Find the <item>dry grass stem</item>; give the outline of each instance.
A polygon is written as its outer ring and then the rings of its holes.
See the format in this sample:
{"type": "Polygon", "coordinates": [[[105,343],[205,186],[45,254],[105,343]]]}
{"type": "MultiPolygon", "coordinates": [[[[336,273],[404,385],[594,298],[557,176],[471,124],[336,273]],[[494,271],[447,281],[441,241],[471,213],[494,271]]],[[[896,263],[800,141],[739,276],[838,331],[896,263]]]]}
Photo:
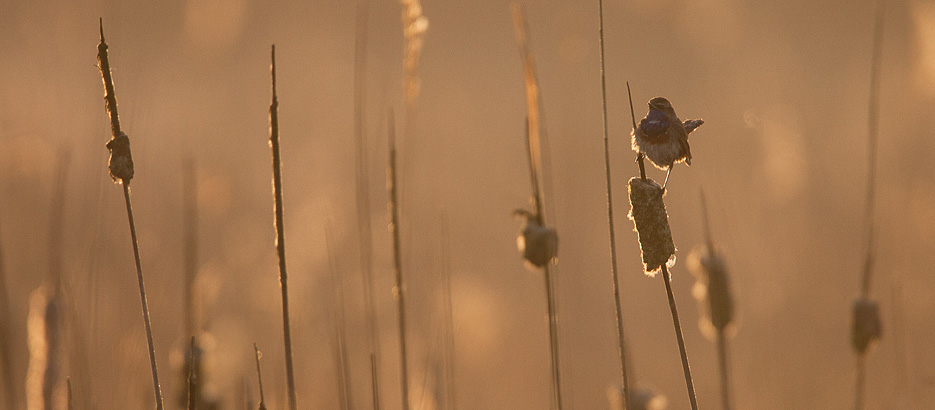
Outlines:
{"type": "Polygon", "coordinates": [[[874,213],[876,190],[876,169],[878,142],[880,77],[884,28],[884,1],[878,0],[876,6],[871,61],[870,90],[868,100],[868,172],[866,208],[865,220],[867,232],[866,252],[861,277],[860,295],[853,305],[852,330],[852,343],[857,355],[857,370],[854,406],[855,410],[861,410],[863,406],[863,391],[865,358],[868,346],[881,338],[882,328],[876,301],[870,300],[870,293],[874,260],[874,228],[875,222],[874,213]]]}
{"type": "Polygon", "coordinates": [[[344,410],[353,409],[351,374],[349,364],[346,329],[347,325],[346,320],[344,286],[341,273],[338,266],[338,261],[332,246],[334,236],[332,223],[328,222],[326,229],[326,241],[329,267],[333,290],[334,291],[331,305],[332,309],[334,332],[334,347],[333,356],[337,378],[340,408],[344,410]]]}
{"type": "Polygon", "coordinates": [[[188,410],[193,410],[196,408],[196,404],[198,400],[196,389],[197,389],[196,376],[196,353],[195,338],[193,335],[191,338],[189,353],[188,380],[188,410]]]}
{"type": "MultiPolygon", "coordinates": [[[[356,209],[361,271],[363,275],[363,287],[365,307],[369,332],[370,353],[374,359],[371,371],[375,373],[372,380],[376,381],[379,374],[379,361],[380,341],[378,329],[374,286],[372,237],[372,224],[370,210],[370,196],[368,148],[368,139],[365,127],[367,58],[369,1],[365,0],[358,4],[355,35],[354,78],[354,128],[356,148],[356,197],[356,209]]],[[[380,394],[378,382],[371,384],[374,408],[379,408],[380,394]]]]}
{"type": "Polygon", "coordinates": [[[511,7],[515,33],[523,64],[527,111],[526,126],[526,139],[532,189],[532,200],[534,211],[517,210],[513,214],[525,216],[525,224],[517,243],[527,262],[542,269],[546,293],[549,328],[550,356],[553,389],[552,400],[558,410],[563,409],[559,349],[557,308],[551,264],[557,255],[558,238],[555,229],[545,225],[545,214],[540,187],[540,177],[542,173],[541,142],[541,105],[533,55],[528,41],[529,35],[522,7],[517,3],[513,3],[511,7]]]}
{"type": "Polygon", "coordinates": [[[31,294],[27,327],[29,354],[29,365],[26,380],[27,410],[49,410],[61,408],[61,403],[56,403],[60,387],[59,381],[63,363],[62,352],[63,337],[61,324],[62,320],[62,307],[59,290],[55,285],[47,284],[39,287],[31,294]]]}
{"type": "Polygon", "coordinates": [[[256,343],[254,343],[255,355],[256,367],[260,397],[260,401],[258,407],[259,410],[266,410],[265,399],[263,387],[262,377],[260,365],[260,360],[263,354],[259,351],[256,343]]]}
{"type": "Polygon", "coordinates": [[[122,184],[136,266],[143,317],[147,340],[157,410],[162,410],[164,406],[159,382],[154,343],[150,317],[141,264],[140,254],[130,196],[129,184],[134,174],[133,164],[127,135],[121,131],[120,126],[115,93],[108,55],[108,46],[105,41],[101,19],[100,34],[100,43],[98,47],[99,68],[101,72],[105,90],[105,104],[110,118],[112,133],[112,139],[106,144],[111,152],[109,164],[109,170],[112,178],[122,184]]]}
{"type": "Polygon", "coordinates": [[[600,55],[601,91],[602,105],[602,122],[607,205],[609,239],[611,262],[611,269],[615,309],[619,359],[622,381],[624,409],[630,410],[629,385],[625,350],[625,336],[622,305],[620,299],[620,290],[617,260],[611,169],[607,113],[606,79],[603,7],[603,0],[599,0],[599,33],[600,55]]]}
{"type": "Polygon", "coordinates": [[[400,215],[399,207],[395,133],[395,125],[392,112],[390,112],[388,122],[389,161],[387,182],[390,199],[389,207],[391,220],[390,228],[392,236],[395,284],[394,290],[398,311],[398,330],[399,334],[401,399],[403,410],[408,410],[410,405],[409,397],[406,334],[405,290],[403,280],[399,219],[400,215]]]}
{"type": "Polygon", "coordinates": [[[270,145],[272,153],[274,208],[275,225],[277,236],[276,245],[279,263],[280,282],[282,301],[283,329],[289,405],[291,410],[297,410],[297,397],[294,373],[294,365],[289,310],[288,287],[284,238],[283,203],[279,129],[278,122],[278,99],[276,89],[275,44],[271,48],[271,77],[272,99],[269,110],[270,120],[270,145]]]}

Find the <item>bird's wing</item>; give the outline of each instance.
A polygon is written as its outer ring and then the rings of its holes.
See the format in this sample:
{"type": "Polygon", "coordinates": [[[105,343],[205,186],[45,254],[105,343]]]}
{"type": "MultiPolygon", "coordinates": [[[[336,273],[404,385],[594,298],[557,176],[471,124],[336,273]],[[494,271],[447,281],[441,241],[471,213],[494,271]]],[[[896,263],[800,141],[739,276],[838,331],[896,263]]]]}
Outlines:
{"type": "Polygon", "coordinates": [[[690,166],[692,157],[688,140],[688,131],[685,127],[682,122],[676,119],[670,128],[670,132],[677,140],[680,145],[681,150],[684,154],[686,164],[690,166]]]}

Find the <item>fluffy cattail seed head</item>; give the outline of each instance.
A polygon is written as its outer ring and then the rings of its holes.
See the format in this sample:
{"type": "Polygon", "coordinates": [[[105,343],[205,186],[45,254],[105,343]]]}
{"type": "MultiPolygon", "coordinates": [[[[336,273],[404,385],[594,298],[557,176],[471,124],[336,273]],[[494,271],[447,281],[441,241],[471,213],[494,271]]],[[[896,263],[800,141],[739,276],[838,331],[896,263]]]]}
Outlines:
{"type": "Polygon", "coordinates": [[[674,266],[676,249],[673,242],[663,199],[663,192],[661,186],[651,179],[642,180],[641,178],[634,177],[629,180],[628,185],[629,198],[631,207],[628,217],[634,221],[635,227],[639,240],[645,272],[652,277],[664,264],[669,267],[674,266]]]}
{"type": "Polygon", "coordinates": [[[689,257],[688,267],[697,279],[692,292],[698,302],[701,312],[699,324],[704,334],[711,339],[716,335],[715,331],[724,333],[734,320],[734,304],[730,288],[730,281],[725,262],[722,257],[706,244],[695,246],[689,257]]]}
{"type": "Polygon", "coordinates": [[[517,245],[518,249],[528,263],[538,268],[542,268],[551,262],[557,255],[557,248],[558,244],[557,233],[555,229],[541,225],[535,215],[523,209],[514,211],[514,216],[520,216],[524,218],[525,222],[517,238],[517,245]]]}
{"type": "Polygon", "coordinates": [[[852,345],[857,353],[860,355],[864,355],[869,347],[881,338],[882,330],[882,326],[879,314],[878,304],[875,301],[865,297],[861,297],[855,300],[852,308],[853,312],[853,319],[851,337],[852,345]]]}
{"type": "Polygon", "coordinates": [[[106,146],[110,151],[109,168],[110,174],[114,181],[120,180],[124,183],[128,183],[134,176],[134,167],[130,149],[130,143],[127,135],[121,132],[119,135],[113,136],[106,146]]]}

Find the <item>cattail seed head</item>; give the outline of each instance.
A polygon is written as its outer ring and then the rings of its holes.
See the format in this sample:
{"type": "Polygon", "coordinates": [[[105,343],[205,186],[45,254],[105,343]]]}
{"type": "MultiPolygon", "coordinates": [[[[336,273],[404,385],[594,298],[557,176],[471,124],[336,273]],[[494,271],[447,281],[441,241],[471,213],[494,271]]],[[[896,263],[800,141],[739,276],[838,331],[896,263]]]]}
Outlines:
{"type": "Polygon", "coordinates": [[[120,180],[124,183],[128,183],[134,176],[134,167],[130,149],[130,143],[127,135],[121,132],[119,135],[115,135],[105,146],[110,150],[109,168],[110,174],[114,181],[120,180]]]}
{"type": "Polygon", "coordinates": [[[877,302],[865,297],[861,297],[855,300],[852,308],[853,312],[853,319],[851,337],[852,345],[857,353],[860,355],[864,355],[869,347],[881,338],[882,330],[882,326],[877,302]]]}
{"type": "Polygon", "coordinates": [[[525,218],[525,222],[517,238],[517,248],[527,262],[538,268],[542,268],[551,262],[557,255],[557,251],[558,241],[556,229],[541,225],[538,221],[535,215],[525,210],[520,209],[513,212],[515,216],[521,216],[525,218]]]}
{"type": "Polygon", "coordinates": [[[651,179],[642,180],[641,178],[634,177],[629,180],[628,185],[629,198],[631,207],[628,217],[634,221],[635,227],[639,240],[645,272],[652,277],[664,264],[669,267],[674,266],[676,249],[672,239],[663,198],[663,192],[661,186],[651,179]]]}
{"type": "Polygon", "coordinates": [[[699,305],[701,312],[699,320],[699,325],[706,336],[713,339],[717,332],[723,332],[732,324],[734,317],[734,303],[731,292],[729,276],[724,259],[706,244],[695,246],[690,255],[688,263],[689,270],[694,274],[696,281],[692,292],[699,305]]]}

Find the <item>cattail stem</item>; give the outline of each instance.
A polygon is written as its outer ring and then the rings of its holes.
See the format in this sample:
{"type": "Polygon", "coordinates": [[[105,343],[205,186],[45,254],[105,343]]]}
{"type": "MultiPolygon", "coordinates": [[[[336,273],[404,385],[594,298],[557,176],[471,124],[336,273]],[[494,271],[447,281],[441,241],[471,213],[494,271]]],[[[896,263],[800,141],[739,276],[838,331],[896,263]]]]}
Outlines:
{"type": "Polygon", "coordinates": [[[368,38],[367,22],[369,13],[369,0],[363,0],[358,6],[356,25],[354,68],[354,128],[357,152],[356,161],[356,207],[358,223],[358,236],[360,252],[360,262],[363,275],[363,285],[365,308],[369,329],[370,353],[373,358],[372,369],[372,393],[375,410],[379,408],[379,385],[376,381],[379,374],[379,360],[380,342],[377,321],[373,271],[372,228],[370,213],[369,168],[367,152],[367,138],[365,123],[367,42],[368,38]]]}
{"type": "Polygon", "coordinates": [[[139,290],[141,299],[141,303],[147,340],[156,401],[156,406],[157,410],[161,410],[164,408],[163,401],[158,375],[155,348],[150,316],[142,271],[140,254],[132,208],[130,197],[129,185],[125,181],[123,188],[134,254],[137,271],[139,290]]]}
{"type": "Polygon", "coordinates": [[[374,393],[372,397],[372,405],[374,410],[380,410],[380,405],[378,391],[379,393],[379,389],[378,376],[377,371],[375,354],[371,352],[370,356],[371,374],[371,388],[374,393]]]}
{"type": "Polygon", "coordinates": [[[198,241],[197,232],[198,228],[196,172],[193,160],[189,159],[184,164],[184,176],[183,187],[184,205],[186,209],[185,216],[184,260],[185,272],[184,282],[185,314],[185,335],[195,335],[198,327],[195,310],[195,292],[194,285],[197,272],[197,261],[198,241]]]}
{"type": "Polygon", "coordinates": [[[393,243],[394,271],[396,284],[395,289],[398,312],[398,323],[401,378],[400,376],[402,406],[403,410],[409,410],[406,332],[406,325],[405,304],[401,254],[400,235],[397,181],[397,171],[395,133],[395,126],[392,112],[390,113],[388,127],[389,150],[388,185],[390,200],[391,231],[393,243]]]}
{"type": "Polygon", "coordinates": [[[559,350],[559,343],[557,325],[557,318],[555,302],[554,288],[552,280],[551,267],[547,264],[544,268],[544,278],[547,296],[547,309],[549,321],[549,328],[551,367],[553,383],[553,398],[556,404],[556,409],[561,410],[563,406],[560,373],[559,350]]]}
{"type": "Polygon", "coordinates": [[[876,161],[878,140],[880,72],[884,19],[884,1],[878,1],[875,19],[872,52],[870,88],[868,107],[868,175],[866,221],[868,233],[866,254],[861,283],[861,295],[865,298],[869,298],[874,257],[873,253],[874,241],[874,216],[876,168],[876,161]]]}
{"type": "Polygon", "coordinates": [[[192,335],[190,346],[189,371],[188,374],[188,410],[194,410],[196,406],[197,397],[195,393],[196,389],[195,371],[194,370],[196,366],[195,341],[195,337],[192,335]]]}
{"type": "MultiPolygon", "coordinates": [[[[137,273],[144,323],[147,339],[157,410],[162,410],[164,406],[158,376],[155,349],[141,263],[140,254],[130,196],[129,184],[132,173],[132,165],[130,165],[130,175],[119,176],[123,189],[137,273]]],[[[98,49],[99,68],[102,74],[105,90],[105,105],[110,118],[113,139],[120,137],[126,138],[126,135],[121,132],[114,86],[108,56],[108,46],[105,41],[101,18],[100,23],[100,42],[98,49]]],[[[119,177],[113,174],[113,168],[111,168],[112,176],[119,177]]]]}
{"type": "Polygon", "coordinates": [[[864,406],[863,403],[863,393],[865,374],[865,357],[862,353],[857,355],[856,363],[855,392],[854,410],[862,410],[864,406]]]}
{"type": "Polygon", "coordinates": [[[279,265],[282,302],[284,343],[289,403],[291,410],[297,410],[297,397],[295,383],[290,321],[289,313],[288,292],[284,237],[283,204],[279,130],[278,123],[278,101],[276,87],[275,44],[271,48],[271,72],[272,100],[269,111],[270,115],[270,143],[272,154],[273,177],[275,210],[275,224],[277,235],[276,243],[279,265]]]}
{"type": "Polygon", "coordinates": [[[717,344],[721,382],[722,409],[726,410],[730,410],[730,404],[729,371],[727,352],[727,338],[724,329],[719,329],[717,332],[717,344]]]}
{"type": "MultiPolygon", "coordinates": [[[[628,80],[626,84],[627,86],[628,96],[631,115],[632,124],[633,128],[633,132],[636,132],[637,127],[635,119],[635,115],[631,92],[628,80]]],[[[646,179],[644,160],[644,156],[642,153],[638,153],[636,161],[638,164],[640,172],[640,178],[645,181],[646,179]]]]}
{"type": "Polygon", "coordinates": [[[613,291],[615,306],[617,334],[618,340],[618,351],[620,359],[620,368],[622,379],[624,410],[630,410],[629,387],[625,350],[625,339],[622,306],[620,300],[620,289],[617,262],[612,185],[610,155],[607,118],[606,78],[603,13],[603,1],[599,0],[599,32],[602,104],[602,122],[604,150],[608,223],[613,291]]]}
{"type": "Polygon", "coordinates": [[[457,406],[456,399],[455,377],[456,373],[456,356],[454,326],[451,263],[449,245],[448,222],[447,217],[443,216],[441,226],[441,247],[440,254],[442,258],[442,270],[445,299],[445,316],[446,354],[445,393],[446,403],[445,410],[456,410],[457,406]]]}
{"type": "Polygon", "coordinates": [[[664,280],[674,327],[676,334],[685,379],[692,410],[698,409],[693,382],[685,345],[680,324],[678,313],[674,296],[671,286],[671,278],[666,264],[662,264],[661,268],[664,280]]]}

